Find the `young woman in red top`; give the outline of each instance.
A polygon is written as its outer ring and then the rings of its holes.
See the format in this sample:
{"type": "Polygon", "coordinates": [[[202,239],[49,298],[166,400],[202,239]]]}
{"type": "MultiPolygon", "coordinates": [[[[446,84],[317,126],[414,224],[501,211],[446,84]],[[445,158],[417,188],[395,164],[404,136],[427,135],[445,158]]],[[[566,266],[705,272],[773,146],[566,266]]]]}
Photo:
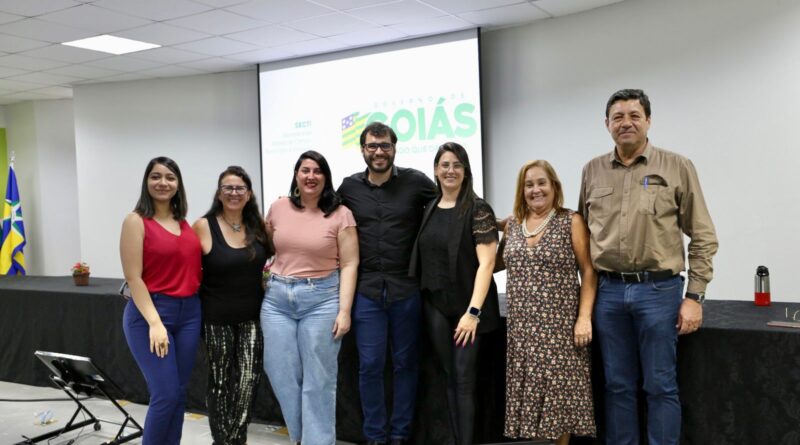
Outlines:
{"type": "Polygon", "coordinates": [[[120,250],[123,271],[132,293],[132,300],[128,302],[123,315],[123,328],[130,350],[146,379],[150,396],[149,407],[144,426],[143,445],[179,445],[182,431],[186,391],[193,366],[201,331],[201,310],[198,292],[201,276],[201,250],[200,241],[185,219],[187,211],[186,197],[180,170],[174,161],[165,157],[151,159],[145,171],[139,200],[133,212],[126,217],[122,227],[120,250]]]}

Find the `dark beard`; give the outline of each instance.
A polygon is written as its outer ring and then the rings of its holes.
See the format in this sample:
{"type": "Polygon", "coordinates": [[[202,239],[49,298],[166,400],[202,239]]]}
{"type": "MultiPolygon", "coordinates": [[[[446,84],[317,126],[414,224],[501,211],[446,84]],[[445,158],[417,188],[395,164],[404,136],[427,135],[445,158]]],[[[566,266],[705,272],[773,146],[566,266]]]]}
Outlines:
{"type": "Polygon", "coordinates": [[[394,157],[386,157],[386,165],[384,168],[378,169],[374,167],[372,159],[369,157],[367,157],[366,160],[369,170],[373,172],[378,174],[383,173],[392,169],[393,165],[394,157]]]}

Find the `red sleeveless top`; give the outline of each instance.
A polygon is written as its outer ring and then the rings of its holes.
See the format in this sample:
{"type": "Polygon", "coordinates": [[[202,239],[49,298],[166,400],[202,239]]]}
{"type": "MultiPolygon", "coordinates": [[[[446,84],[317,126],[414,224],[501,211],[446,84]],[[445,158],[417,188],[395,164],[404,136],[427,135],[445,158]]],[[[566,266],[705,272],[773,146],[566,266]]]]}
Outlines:
{"type": "Polygon", "coordinates": [[[159,293],[178,298],[191,296],[197,294],[202,276],[201,265],[202,250],[199,239],[185,220],[180,222],[181,234],[177,236],[167,230],[151,218],[142,218],[145,230],[143,246],[143,263],[142,278],[151,294],[159,293]]]}

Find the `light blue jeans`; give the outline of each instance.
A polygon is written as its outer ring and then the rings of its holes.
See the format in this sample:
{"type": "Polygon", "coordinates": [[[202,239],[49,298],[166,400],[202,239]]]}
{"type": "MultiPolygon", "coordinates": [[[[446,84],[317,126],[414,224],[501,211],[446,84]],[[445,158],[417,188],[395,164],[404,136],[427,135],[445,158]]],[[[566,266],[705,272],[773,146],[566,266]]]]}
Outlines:
{"type": "Polygon", "coordinates": [[[260,318],[264,340],[264,368],[280,405],[291,441],[299,441],[311,445],[334,445],[336,440],[335,430],[336,390],[339,352],[341,341],[335,339],[332,330],[339,308],[339,275],[336,271],[326,277],[313,279],[271,275],[261,310],[260,318]]]}

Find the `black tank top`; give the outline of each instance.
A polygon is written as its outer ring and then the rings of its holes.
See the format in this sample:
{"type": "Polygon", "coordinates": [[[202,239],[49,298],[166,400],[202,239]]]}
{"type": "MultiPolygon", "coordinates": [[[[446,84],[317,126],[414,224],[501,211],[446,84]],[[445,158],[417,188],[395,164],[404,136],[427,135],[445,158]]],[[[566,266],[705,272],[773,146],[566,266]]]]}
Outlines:
{"type": "Polygon", "coordinates": [[[260,308],[264,293],[262,282],[262,270],[267,259],[264,247],[260,243],[254,242],[255,256],[251,256],[251,250],[247,248],[233,248],[228,245],[223,236],[216,217],[207,217],[212,240],[211,251],[202,257],[203,275],[200,292],[204,322],[215,324],[234,324],[259,319],[260,308]]]}

